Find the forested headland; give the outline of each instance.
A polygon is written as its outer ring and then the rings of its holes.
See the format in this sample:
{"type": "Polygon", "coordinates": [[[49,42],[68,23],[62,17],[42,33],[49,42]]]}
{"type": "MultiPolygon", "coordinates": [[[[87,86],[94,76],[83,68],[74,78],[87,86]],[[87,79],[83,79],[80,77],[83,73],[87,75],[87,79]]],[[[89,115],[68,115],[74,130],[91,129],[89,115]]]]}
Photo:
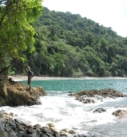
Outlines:
{"type": "Polygon", "coordinates": [[[47,8],[43,7],[42,14],[38,20],[34,23],[33,27],[35,28],[36,32],[34,35],[35,41],[35,51],[31,53],[28,47],[22,54],[23,58],[25,58],[25,62],[21,62],[21,61],[14,66],[10,68],[10,73],[17,74],[26,74],[26,67],[29,65],[37,76],[43,75],[52,76],[70,77],[93,76],[97,77],[114,76],[120,76],[122,77],[127,76],[127,37],[121,37],[109,27],[105,27],[91,20],[86,18],[82,18],[79,14],[72,14],[69,12],[65,12],[67,13],[61,12],[51,11],[47,8]]]}

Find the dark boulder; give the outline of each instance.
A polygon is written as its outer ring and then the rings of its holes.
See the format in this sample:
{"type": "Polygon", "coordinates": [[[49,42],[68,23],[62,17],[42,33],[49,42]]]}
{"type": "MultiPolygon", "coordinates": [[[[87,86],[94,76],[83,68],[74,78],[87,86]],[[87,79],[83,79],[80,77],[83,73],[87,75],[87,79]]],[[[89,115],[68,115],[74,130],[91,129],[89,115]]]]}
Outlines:
{"type": "Polygon", "coordinates": [[[9,137],[7,133],[7,132],[2,129],[0,129],[0,137],[9,137]]]}
{"type": "Polygon", "coordinates": [[[96,108],[98,109],[94,110],[94,113],[99,113],[106,112],[106,110],[102,108],[96,108]]]}

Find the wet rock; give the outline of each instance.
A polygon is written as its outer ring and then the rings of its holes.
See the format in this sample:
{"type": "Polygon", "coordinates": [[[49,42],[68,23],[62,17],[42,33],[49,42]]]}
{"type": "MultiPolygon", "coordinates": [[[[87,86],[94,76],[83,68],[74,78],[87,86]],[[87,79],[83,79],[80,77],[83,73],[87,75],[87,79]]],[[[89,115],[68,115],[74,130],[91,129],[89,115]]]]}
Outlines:
{"type": "Polygon", "coordinates": [[[46,124],[50,127],[54,127],[56,126],[52,123],[51,123],[46,124]]]}
{"type": "Polygon", "coordinates": [[[67,132],[67,129],[63,129],[59,132],[64,132],[62,131],[67,132]]]}
{"type": "Polygon", "coordinates": [[[33,134],[34,132],[35,131],[31,128],[28,128],[26,131],[27,134],[33,134]]]}
{"type": "Polygon", "coordinates": [[[5,122],[1,122],[0,120],[0,129],[5,129],[5,122]]]}
{"type": "Polygon", "coordinates": [[[107,112],[106,111],[106,110],[102,108],[98,108],[92,112],[97,113],[107,112]]]}
{"type": "Polygon", "coordinates": [[[8,114],[12,117],[14,117],[14,113],[10,112],[10,114],[8,114]]]}
{"type": "Polygon", "coordinates": [[[67,132],[63,130],[61,131],[60,132],[60,136],[66,136],[67,137],[67,132]]]}
{"type": "Polygon", "coordinates": [[[4,118],[4,115],[1,111],[0,114],[0,118],[4,118]]]}
{"type": "Polygon", "coordinates": [[[14,120],[10,119],[8,122],[9,125],[12,126],[16,126],[16,124],[14,120]]]}
{"type": "Polygon", "coordinates": [[[33,128],[33,126],[29,124],[26,124],[26,127],[29,128],[33,128]]]}
{"type": "Polygon", "coordinates": [[[26,133],[22,131],[18,131],[16,132],[18,136],[19,137],[21,137],[26,134],[26,133]]]}
{"type": "Polygon", "coordinates": [[[0,129],[0,137],[9,137],[7,133],[7,132],[2,129],[0,129]]]}
{"type": "Polygon", "coordinates": [[[17,125],[17,129],[20,131],[25,131],[25,127],[22,125],[17,125]]]}
{"type": "Polygon", "coordinates": [[[43,133],[48,133],[53,134],[53,132],[47,127],[42,127],[41,130],[43,133]]]}
{"type": "Polygon", "coordinates": [[[75,131],[73,130],[69,130],[68,133],[71,134],[75,134],[75,131]]]}
{"type": "Polygon", "coordinates": [[[14,119],[16,125],[24,125],[22,126],[33,127],[30,125],[26,125],[26,123],[24,123],[24,122],[17,119],[14,119]]]}
{"type": "Polygon", "coordinates": [[[37,124],[35,125],[34,126],[35,129],[41,128],[41,125],[37,124]]]}
{"type": "MultiPolygon", "coordinates": [[[[4,117],[2,118],[0,118],[0,137],[66,137],[70,134],[75,134],[75,131],[73,130],[62,129],[60,132],[56,131],[55,126],[53,123],[50,123],[46,124],[50,127],[42,127],[38,124],[37,124],[33,126],[25,123],[17,119],[14,119],[10,117],[8,119],[3,118],[5,117],[5,116],[4,115],[9,116],[11,115],[6,113],[4,113],[3,114],[4,117]]],[[[2,115],[2,112],[1,113],[2,115]]]]}
{"type": "Polygon", "coordinates": [[[29,134],[25,134],[21,137],[40,137],[40,135],[38,135],[35,133],[34,133],[30,135],[29,134]]]}
{"type": "Polygon", "coordinates": [[[29,134],[25,134],[25,137],[40,137],[40,134],[39,134],[35,132],[36,133],[29,134]]]}
{"type": "Polygon", "coordinates": [[[86,104],[90,103],[94,103],[94,100],[90,99],[84,99],[83,103],[86,104]]]}
{"type": "Polygon", "coordinates": [[[73,93],[69,93],[68,91],[69,95],[68,93],[69,96],[73,96],[73,93]]]}
{"type": "MultiPolygon", "coordinates": [[[[0,85],[0,91],[1,89],[0,96],[0,106],[12,106],[27,105],[31,105],[40,104],[39,96],[43,96],[47,94],[44,90],[43,87],[30,88],[32,89],[28,90],[26,86],[22,84],[15,82],[17,83],[11,84],[7,83],[7,84],[2,83],[5,85],[0,85]]],[[[9,115],[14,116],[14,114],[12,113],[9,115]]]]}
{"type": "Polygon", "coordinates": [[[127,119],[127,110],[123,110],[119,109],[114,112],[112,114],[117,117],[124,119],[127,119]]]}
{"type": "Polygon", "coordinates": [[[47,125],[49,126],[49,130],[51,130],[54,134],[54,132],[58,132],[57,129],[56,129],[54,124],[52,123],[48,123],[47,125]]]}
{"type": "Polygon", "coordinates": [[[40,136],[41,137],[47,137],[49,136],[42,133],[40,136]]]}
{"type": "Polygon", "coordinates": [[[79,92],[78,92],[72,95],[75,96],[76,95],[81,96],[86,95],[88,97],[95,97],[93,96],[98,95],[104,97],[127,97],[127,95],[125,95],[122,93],[114,89],[103,89],[99,90],[86,90],[79,92]]]}
{"type": "Polygon", "coordinates": [[[5,126],[5,131],[10,132],[11,130],[10,126],[7,124],[5,126]]]}
{"type": "Polygon", "coordinates": [[[35,131],[36,132],[40,134],[41,134],[41,126],[38,124],[33,127],[33,128],[35,131]]]}
{"type": "Polygon", "coordinates": [[[106,97],[110,98],[114,98],[113,99],[120,97],[127,97],[127,95],[125,95],[122,93],[114,89],[103,89],[99,90],[84,90],[80,92],[74,93],[69,94],[69,96],[74,96],[76,100],[80,100],[79,101],[84,103],[85,104],[91,103],[95,103],[95,100],[94,99],[98,100],[103,101],[103,98],[108,98],[106,97]]]}
{"type": "Polygon", "coordinates": [[[49,127],[49,129],[53,132],[57,132],[57,129],[54,127],[49,127]]]}
{"type": "Polygon", "coordinates": [[[17,137],[15,132],[12,130],[10,131],[12,132],[8,132],[8,136],[11,137],[17,137]]]}
{"type": "Polygon", "coordinates": [[[53,137],[53,134],[49,133],[44,133],[49,137],[53,137]]]}
{"type": "Polygon", "coordinates": [[[60,137],[60,134],[58,132],[54,132],[53,136],[54,135],[56,137],[60,137]]]}

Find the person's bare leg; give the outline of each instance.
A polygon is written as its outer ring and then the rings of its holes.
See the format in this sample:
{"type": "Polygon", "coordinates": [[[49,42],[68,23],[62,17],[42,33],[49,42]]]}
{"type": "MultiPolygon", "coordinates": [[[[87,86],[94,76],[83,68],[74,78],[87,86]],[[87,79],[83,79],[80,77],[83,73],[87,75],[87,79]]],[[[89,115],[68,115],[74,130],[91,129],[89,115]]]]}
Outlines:
{"type": "Polygon", "coordinates": [[[28,84],[29,90],[31,89],[31,84],[28,84]]]}
{"type": "Polygon", "coordinates": [[[28,84],[28,89],[30,89],[30,84],[28,84]]]}
{"type": "Polygon", "coordinates": [[[32,79],[28,78],[28,90],[32,89],[31,88],[31,80],[32,79]]]}

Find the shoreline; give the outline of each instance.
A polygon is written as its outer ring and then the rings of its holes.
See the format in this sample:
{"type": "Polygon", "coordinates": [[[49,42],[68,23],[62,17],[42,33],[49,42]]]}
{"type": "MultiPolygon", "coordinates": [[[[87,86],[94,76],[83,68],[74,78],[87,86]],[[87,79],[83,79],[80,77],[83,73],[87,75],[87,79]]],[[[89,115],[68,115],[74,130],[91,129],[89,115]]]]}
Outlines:
{"type": "MultiPolygon", "coordinates": [[[[110,126],[115,120],[113,119],[119,119],[113,115],[112,114],[112,113],[116,114],[116,112],[124,112],[124,110],[120,111],[119,110],[118,108],[123,109],[124,106],[126,110],[125,104],[121,101],[117,106],[117,100],[115,104],[114,99],[117,99],[113,97],[113,101],[111,100],[103,100],[103,98],[97,98],[96,97],[94,105],[92,102],[88,104],[84,101],[88,101],[88,103],[94,99],[92,98],[84,98],[80,97],[77,103],[77,98],[76,100],[75,100],[65,97],[67,96],[63,96],[57,97],[60,95],[56,93],[56,98],[54,98],[55,96],[50,96],[42,99],[42,106],[28,107],[22,107],[15,109],[16,108],[11,109],[7,108],[6,109],[2,108],[3,112],[7,111],[12,114],[16,116],[17,116],[14,121],[12,125],[13,126],[13,125],[17,127],[15,132],[14,133],[20,136],[15,136],[17,137],[21,136],[18,134],[20,133],[25,136],[27,136],[26,132],[27,133],[32,133],[27,135],[29,136],[36,136],[39,134],[43,134],[46,136],[49,135],[50,130],[49,126],[48,129],[47,127],[44,133],[43,132],[39,132],[38,134],[38,131],[44,130],[48,123],[52,123],[58,133],[58,135],[62,133],[62,129],[67,129],[67,132],[64,132],[66,137],[71,135],[68,134],[69,130],[70,131],[76,132],[71,136],[79,137],[77,136],[87,136],[87,137],[91,135],[96,136],[96,135],[103,136],[103,134],[109,136],[112,134],[115,135],[119,135],[115,132],[118,130],[119,134],[124,134],[126,133],[122,132],[124,130],[125,126],[121,126],[119,131],[119,124],[118,122],[118,126],[114,128],[114,125],[117,125],[117,123],[113,124],[108,130],[112,129],[111,134],[106,132],[108,126],[104,126],[109,123],[110,126]],[[20,121],[16,121],[20,119],[26,121],[30,122],[25,125],[29,125],[28,126],[24,126],[25,124],[20,124],[19,126],[20,121]],[[111,107],[109,102],[114,102],[112,107],[111,107]],[[103,130],[100,128],[103,124],[104,125],[103,130]],[[77,118],[79,118],[79,122],[77,124],[77,118]],[[36,126],[38,130],[35,133],[36,126]],[[103,102],[108,105],[107,106],[102,103],[103,102]],[[46,130],[47,132],[48,130],[47,135],[45,135],[46,130]],[[80,102],[81,99],[83,99],[83,102],[80,102]],[[99,128],[97,128],[98,126],[98,122],[99,124],[99,128]],[[92,126],[90,127],[89,125],[93,125],[93,128],[92,126]],[[20,132],[23,128],[24,130],[20,132]],[[40,128],[37,126],[40,125],[40,128]],[[96,100],[98,101],[100,102],[96,102],[96,100]],[[68,122],[67,126],[66,122],[68,122]],[[52,115],[49,114],[52,113],[52,115]],[[79,104],[82,103],[81,105],[79,104]],[[62,112],[67,112],[65,113],[62,112]],[[55,114],[60,114],[58,115],[55,114]],[[58,120],[61,119],[60,121],[58,120]],[[105,119],[104,121],[102,120],[105,119]],[[34,121],[33,123],[31,122],[34,121]]],[[[99,82],[94,79],[100,80],[101,79],[103,78],[92,77],[75,78],[47,77],[40,77],[34,76],[33,79],[47,80],[70,79],[91,79],[89,80],[90,82],[93,78],[96,82],[99,82]]],[[[21,78],[25,80],[27,80],[27,76],[13,76],[14,79],[18,79],[21,78]]],[[[110,78],[112,77],[107,77],[105,80],[103,77],[104,82],[110,78]]],[[[5,121],[7,126],[11,125],[11,124],[5,121]]],[[[6,129],[4,127],[3,132],[6,132],[6,129]]],[[[51,135],[53,137],[57,137],[52,134],[51,135]]],[[[115,78],[114,80],[120,78],[120,77],[115,78]]],[[[51,81],[47,81],[46,83],[47,83],[51,81]]],[[[9,127],[9,128],[13,128],[14,127],[9,127]]],[[[18,87],[20,89],[18,90],[22,89],[18,87]]],[[[24,94],[22,90],[21,91],[24,94]]],[[[16,93],[17,95],[17,90],[16,93]]],[[[103,94],[106,95],[108,94],[103,94]]],[[[9,132],[8,135],[9,137],[9,132]]]]}
{"type": "MultiPolygon", "coordinates": [[[[87,77],[89,76],[83,77],[55,77],[41,76],[35,76],[31,79],[34,81],[43,80],[93,80],[94,78],[94,80],[109,79],[127,79],[127,77],[87,77]]],[[[22,76],[19,75],[15,76],[7,76],[10,77],[15,81],[27,81],[27,76],[22,76]]]]}

